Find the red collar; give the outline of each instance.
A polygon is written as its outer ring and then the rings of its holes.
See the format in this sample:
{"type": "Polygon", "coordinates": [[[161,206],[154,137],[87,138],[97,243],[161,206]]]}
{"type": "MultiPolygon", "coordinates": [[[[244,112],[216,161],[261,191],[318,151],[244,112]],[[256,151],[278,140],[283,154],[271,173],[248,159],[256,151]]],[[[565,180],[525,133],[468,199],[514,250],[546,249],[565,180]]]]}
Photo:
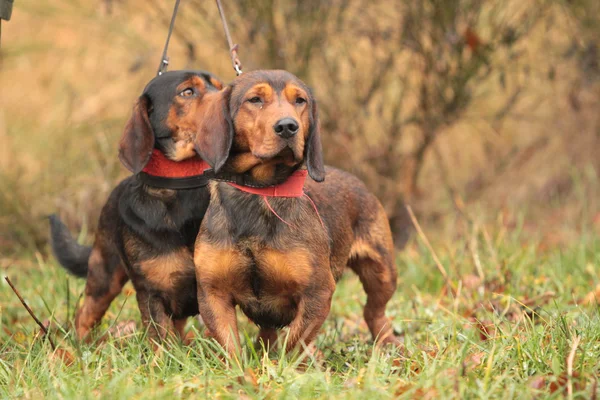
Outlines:
{"type": "Polygon", "coordinates": [[[297,170],[284,182],[278,185],[262,188],[257,188],[230,183],[228,184],[244,192],[269,197],[281,197],[296,198],[304,195],[303,187],[307,176],[307,170],[297,170]]]}
{"type": "Polygon", "coordinates": [[[196,157],[180,161],[175,161],[168,159],[159,149],[154,149],[149,161],[142,171],[149,175],[167,178],[184,178],[193,176],[202,175],[205,170],[210,169],[208,163],[198,157],[196,157]]]}
{"type": "MultiPolygon", "coordinates": [[[[204,171],[210,169],[209,164],[198,157],[192,158],[177,162],[169,159],[158,149],[154,149],[149,161],[142,171],[143,172],[154,177],[169,178],[187,178],[202,175],[204,171]]],[[[228,184],[244,192],[269,197],[281,197],[296,198],[304,195],[303,189],[307,174],[307,170],[297,170],[286,181],[278,185],[262,188],[256,188],[227,182],[228,184]]]]}

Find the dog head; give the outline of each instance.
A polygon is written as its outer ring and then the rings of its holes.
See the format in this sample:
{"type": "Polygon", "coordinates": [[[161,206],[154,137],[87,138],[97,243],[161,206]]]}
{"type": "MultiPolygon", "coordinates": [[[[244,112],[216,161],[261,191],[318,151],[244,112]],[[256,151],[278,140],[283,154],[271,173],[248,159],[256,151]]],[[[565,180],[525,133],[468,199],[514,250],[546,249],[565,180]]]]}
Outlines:
{"type": "Polygon", "coordinates": [[[212,110],[218,113],[208,118],[203,118],[204,127],[203,131],[210,132],[211,141],[207,141],[207,134],[196,136],[196,150],[216,171],[223,165],[212,165],[211,160],[226,161],[227,169],[238,174],[248,174],[260,184],[268,184],[283,174],[293,171],[305,163],[312,180],[322,181],[325,175],[320,137],[316,102],[309,88],[299,79],[289,72],[278,70],[266,70],[245,73],[236,79],[221,93],[220,106],[215,105],[212,110]]]}
{"type": "Polygon", "coordinates": [[[216,95],[223,86],[222,82],[209,72],[191,71],[170,71],[156,77],[149,82],[135,104],[132,115],[127,123],[119,145],[119,158],[125,167],[134,173],[140,172],[147,164],[154,148],[159,148],[170,160],[179,161],[196,156],[193,141],[197,136],[199,125],[198,116],[206,113],[205,109],[211,102],[207,99],[212,95],[216,95]]]}

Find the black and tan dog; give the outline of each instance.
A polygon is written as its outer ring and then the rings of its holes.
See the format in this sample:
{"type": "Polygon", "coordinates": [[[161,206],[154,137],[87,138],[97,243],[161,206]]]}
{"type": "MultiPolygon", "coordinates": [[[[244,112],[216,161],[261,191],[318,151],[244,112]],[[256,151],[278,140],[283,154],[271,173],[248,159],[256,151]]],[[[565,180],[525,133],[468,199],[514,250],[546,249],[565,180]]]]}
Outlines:
{"type": "Polygon", "coordinates": [[[390,321],[385,314],[386,305],[395,291],[397,276],[393,258],[393,242],[387,218],[380,203],[357,178],[348,173],[323,165],[316,103],[307,85],[286,71],[254,71],[240,76],[216,98],[223,105],[212,110],[223,110],[222,118],[213,118],[210,130],[216,139],[224,142],[219,146],[207,147],[200,135],[196,150],[207,159],[222,159],[226,154],[214,153],[214,149],[226,149],[231,136],[233,143],[219,181],[210,182],[211,201],[200,229],[194,255],[198,285],[198,299],[200,313],[211,335],[231,353],[239,345],[236,318],[236,304],[260,328],[259,339],[272,344],[277,338],[277,328],[289,327],[286,350],[312,341],[329,313],[331,300],[337,282],[347,266],[357,273],[367,294],[364,316],[373,337],[383,344],[398,344],[390,321]],[[306,172],[301,169],[305,164],[312,179],[305,180],[306,172]]]}
{"type": "MultiPolygon", "coordinates": [[[[195,273],[192,254],[195,239],[209,201],[209,195],[205,178],[201,176],[208,165],[197,156],[192,139],[203,142],[204,146],[211,149],[212,133],[203,129],[202,118],[214,116],[216,112],[209,109],[216,103],[207,101],[211,96],[217,96],[223,84],[211,74],[200,71],[171,71],[154,78],[146,87],[137,101],[120,143],[119,158],[134,175],[124,180],[114,189],[102,210],[94,244],[91,248],[78,245],[57,216],[51,217],[52,245],[56,257],[67,270],[80,277],[87,277],[84,301],[76,316],[76,330],[79,338],[85,338],[101,319],[112,301],[121,291],[125,283],[131,278],[135,290],[144,325],[153,327],[148,332],[153,338],[164,337],[175,329],[181,334],[187,317],[198,314],[195,273]]],[[[211,158],[210,163],[217,168],[226,160],[211,158]]]]}

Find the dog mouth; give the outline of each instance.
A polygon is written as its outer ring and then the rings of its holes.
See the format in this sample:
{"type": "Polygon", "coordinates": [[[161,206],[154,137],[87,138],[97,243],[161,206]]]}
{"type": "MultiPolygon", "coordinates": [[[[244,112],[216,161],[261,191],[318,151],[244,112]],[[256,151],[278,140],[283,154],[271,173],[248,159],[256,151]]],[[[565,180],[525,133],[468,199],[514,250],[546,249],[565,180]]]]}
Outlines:
{"type": "Polygon", "coordinates": [[[277,148],[267,151],[256,150],[252,151],[252,154],[263,163],[268,162],[278,161],[288,165],[293,165],[298,163],[302,161],[303,155],[297,151],[295,149],[290,143],[282,143],[281,145],[277,146],[277,148]]]}

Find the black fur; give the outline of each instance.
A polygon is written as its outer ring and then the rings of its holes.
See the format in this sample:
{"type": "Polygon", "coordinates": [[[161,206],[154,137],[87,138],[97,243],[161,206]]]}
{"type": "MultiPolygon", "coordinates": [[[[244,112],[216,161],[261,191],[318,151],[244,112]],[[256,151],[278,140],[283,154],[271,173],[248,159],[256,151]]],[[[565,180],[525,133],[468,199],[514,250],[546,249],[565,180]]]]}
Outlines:
{"type": "MultiPolygon", "coordinates": [[[[76,325],[78,336],[82,339],[97,324],[115,296],[119,293],[127,280],[132,279],[143,321],[150,326],[169,324],[169,318],[174,321],[198,314],[196,275],[193,262],[193,247],[201,223],[209,203],[210,194],[207,187],[174,190],[150,187],[142,182],[140,176],[136,174],[125,179],[114,189],[102,210],[93,248],[80,246],[72,239],[66,227],[54,216],[50,219],[55,256],[64,268],[79,277],[87,277],[86,294],[83,305],[78,311],[76,325]],[[167,275],[164,282],[153,281],[145,276],[144,264],[171,254],[186,254],[172,262],[174,271],[167,275]]],[[[200,71],[172,71],[155,78],[145,88],[142,96],[147,103],[147,116],[155,138],[154,147],[162,151],[173,145],[172,135],[165,123],[180,84],[194,75],[202,78],[207,91],[217,91],[210,74],[200,71]]],[[[152,266],[152,273],[160,277],[163,264],[152,266]]],[[[149,331],[152,337],[157,331],[160,337],[165,335],[159,329],[149,331]]]]}
{"type": "Polygon", "coordinates": [[[51,245],[54,255],[62,266],[70,273],[78,277],[83,278],[87,276],[88,266],[88,260],[93,247],[80,245],[71,235],[67,227],[56,214],[49,215],[51,235],[51,245]]]}

